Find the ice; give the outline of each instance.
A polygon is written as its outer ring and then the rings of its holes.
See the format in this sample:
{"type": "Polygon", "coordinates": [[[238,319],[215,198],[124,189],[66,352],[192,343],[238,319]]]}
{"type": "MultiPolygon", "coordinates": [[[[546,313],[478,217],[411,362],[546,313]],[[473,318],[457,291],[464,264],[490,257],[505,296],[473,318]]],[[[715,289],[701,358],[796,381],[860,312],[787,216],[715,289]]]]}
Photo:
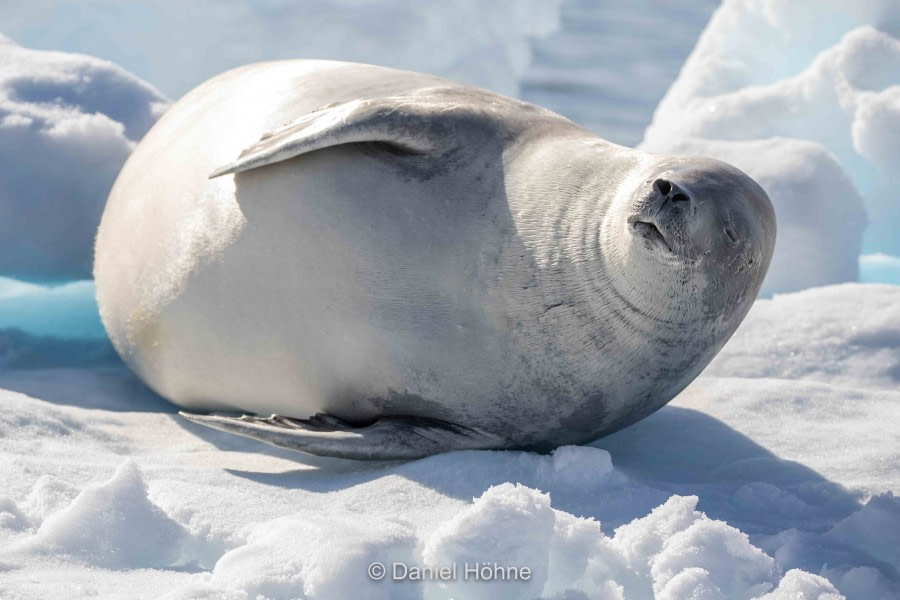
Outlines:
{"type": "Polygon", "coordinates": [[[618,144],[632,147],[639,144],[656,106],[674,80],[713,11],[719,4],[719,0],[694,0],[690,2],[666,2],[659,0],[566,0],[562,3],[559,30],[533,42],[534,54],[531,66],[521,79],[521,98],[549,108],[573,120],[603,138],[618,144]]]}
{"type": "Polygon", "coordinates": [[[860,256],[860,281],[867,282],[877,282],[890,283],[896,285],[900,285],[900,257],[892,256],[882,253],[874,253],[860,256]]]}
{"type": "Polygon", "coordinates": [[[25,49],[0,34],[0,210],[0,275],[32,280],[66,280],[90,278],[94,237],[106,196],[119,169],[134,146],[166,107],[166,101],[153,87],[112,63],[81,55],[25,49]]]}
{"type": "Polygon", "coordinates": [[[849,598],[865,600],[893,600],[896,596],[897,588],[890,583],[877,569],[870,567],[856,567],[841,574],[833,573],[827,568],[823,573],[833,580],[836,584],[849,598]]]}
{"type": "Polygon", "coordinates": [[[775,207],[777,222],[777,236],[775,252],[760,293],[767,297],[773,293],[799,290],[822,284],[857,280],[859,275],[858,257],[867,220],[863,202],[853,184],[833,155],[816,143],[783,137],[741,142],[687,138],[667,145],[666,151],[675,153],[712,156],[730,163],[750,174],[767,192],[775,207]]]}
{"type": "Polygon", "coordinates": [[[891,565],[900,570],[900,498],[888,492],[874,497],[859,511],[848,517],[834,526],[827,535],[831,538],[858,549],[865,548],[870,555],[891,565]]]}
{"type": "Polygon", "coordinates": [[[50,12],[42,3],[19,2],[16,10],[0,16],[0,30],[23,44],[35,47],[73,49],[108,59],[152,82],[175,99],[203,81],[230,68],[262,60],[320,58],[370,63],[432,73],[515,95],[531,57],[530,39],[547,35],[557,29],[560,0],[461,0],[451,3],[434,0],[424,0],[412,4],[389,0],[337,0],[299,4],[266,0],[182,3],[175,0],[121,4],[105,0],[91,0],[72,6],[57,3],[50,12]]]}
{"type": "Polygon", "coordinates": [[[363,589],[374,598],[514,597],[647,599],[788,597],[874,599],[895,597],[899,589],[895,570],[896,499],[888,493],[900,489],[895,456],[898,396],[888,368],[896,355],[881,356],[885,369],[859,370],[853,361],[873,361],[880,343],[889,338],[900,291],[897,287],[853,284],[783,295],[758,303],[736,336],[743,360],[728,359],[693,384],[669,408],[589,447],[563,447],[548,456],[517,452],[457,452],[406,463],[366,463],[307,458],[183,423],[153,395],[139,396],[122,369],[0,372],[0,387],[28,393],[0,392],[8,417],[0,422],[0,481],[7,482],[0,505],[0,563],[6,565],[4,588],[26,597],[71,598],[71,584],[105,598],[129,589],[134,597],[201,598],[207,597],[344,598],[363,589]],[[534,579],[518,582],[370,581],[365,570],[374,561],[423,567],[484,561],[533,568],[534,579]],[[832,352],[845,352],[837,371],[803,368],[790,349],[809,337],[811,365],[832,352]],[[740,366],[775,350],[774,368],[758,372],[740,366]],[[773,349],[764,331],[780,330],[787,346],[773,349]],[[797,306],[814,306],[818,313],[795,325],[797,306]],[[821,337],[810,339],[817,319],[823,322],[821,337]],[[851,389],[858,399],[845,403],[851,389]]]}
{"type": "MultiPolygon", "coordinates": [[[[779,245],[765,291],[735,335],[704,373],[668,406],[633,426],[585,447],[561,447],[549,456],[523,452],[456,452],[403,463],[359,463],[302,456],[186,423],[121,365],[98,333],[90,282],[59,282],[84,275],[89,214],[99,206],[115,170],[164,104],[160,93],[117,67],[88,57],[27,50],[3,39],[0,79],[1,210],[8,210],[14,180],[3,167],[32,178],[14,208],[32,220],[0,237],[0,275],[12,273],[33,282],[0,279],[0,597],[49,600],[77,598],[397,598],[716,599],[892,600],[900,596],[900,511],[900,286],[852,283],[792,291],[850,279],[898,281],[897,204],[898,11],[896,3],[780,2],[725,0],[647,131],[647,148],[718,155],[753,174],[773,196],[779,217],[779,245]],[[366,570],[375,562],[423,567],[481,562],[530,567],[533,577],[520,581],[371,581],[366,570]],[[50,213],[35,201],[54,201],[50,213]]],[[[106,35],[131,66],[174,95],[229,65],[311,48],[340,57],[426,70],[514,92],[529,62],[528,39],[550,33],[558,3],[462,3],[452,10],[433,1],[402,12],[384,0],[369,0],[357,14],[338,1],[299,11],[281,3],[200,5],[131,3],[115,12],[98,0],[77,7],[96,18],[74,34],[87,44],[106,35]],[[136,68],[158,39],[142,39],[133,18],[141,9],[166,41],[166,60],[136,68]],[[186,40],[223,48],[213,56],[181,52],[186,40]],[[255,43],[263,26],[280,33],[268,46],[255,43]]],[[[590,11],[614,11],[616,49],[631,79],[604,98],[597,84],[567,106],[586,115],[608,108],[590,126],[622,125],[617,134],[632,134],[642,105],[674,74],[678,43],[631,35],[635,28],[664,38],[671,9],[643,2],[635,9],[599,4],[590,11]],[[641,89],[629,102],[627,84],[641,89]]],[[[42,28],[13,28],[21,38],[55,47],[76,9],[58,4],[42,28]]],[[[582,52],[596,22],[580,31],[580,43],[567,46],[565,32],[541,45],[539,60],[582,52]]],[[[548,98],[589,71],[541,73],[548,98]]],[[[21,24],[47,8],[38,3],[21,6],[21,24]]],[[[607,35],[589,53],[609,57],[607,35]]],[[[679,21],[671,27],[686,32],[699,23],[679,21]]]]}
{"type": "MultiPolygon", "coordinates": [[[[517,462],[516,453],[459,452],[398,466],[340,470],[341,461],[332,461],[330,474],[299,464],[284,463],[270,452],[255,453],[256,465],[275,470],[251,472],[237,467],[240,452],[225,447],[208,463],[197,445],[188,461],[165,459],[160,442],[180,446],[193,436],[172,421],[156,421],[167,432],[163,439],[143,438],[136,456],[152,465],[154,493],[148,495],[147,478],[130,459],[119,465],[111,479],[98,484],[90,473],[80,475],[89,482],[70,503],[20,525],[0,531],[7,538],[0,559],[12,569],[12,590],[33,590],[34,579],[27,581],[19,574],[52,571],[41,578],[43,598],[66,597],[53,585],[60,572],[96,590],[114,580],[116,569],[131,569],[130,584],[169,575],[172,579],[165,598],[234,597],[341,599],[361,593],[373,598],[491,598],[577,597],[647,600],[654,598],[750,598],[773,589],[780,579],[775,560],[750,542],[746,534],[697,510],[698,497],[674,495],[646,515],[636,517],[614,531],[592,517],[582,518],[552,506],[550,496],[574,491],[562,481],[545,493],[529,485],[554,463],[552,455],[517,462]],[[406,577],[394,564],[423,568],[449,566],[529,566],[528,578],[523,580],[379,581],[368,580],[368,567],[375,561],[406,577]],[[473,485],[484,488],[478,498],[460,499],[451,479],[458,473],[480,473],[473,485]],[[517,472],[527,483],[492,483],[484,468],[499,467],[498,478],[509,473],[510,459],[526,466],[517,472]],[[230,534],[212,533],[211,522],[223,523],[221,510],[233,511],[230,534]],[[206,508],[199,513],[187,508],[185,502],[206,508]],[[430,481],[421,479],[424,472],[434,473],[430,481]],[[210,489],[219,502],[210,505],[210,489]]],[[[72,486],[40,476],[24,505],[46,494],[71,496],[72,486]]],[[[592,463],[600,449],[588,448],[565,451],[567,464],[592,463]]],[[[613,487],[635,494],[645,489],[620,473],[613,487]]],[[[108,465],[115,459],[79,445],[76,451],[108,465]]],[[[29,519],[9,498],[0,513],[29,519]]],[[[132,415],[106,423],[114,429],[140,422],[132,415]]],[[[623,517],[600,503],[591,508],[616,520],[623,517]]],[[[160,597],[146,590],[135,597],[160,597]]]]}
{"type": "Polygon", "coordinates": [[[859,389],[896,390],[900,385],[900,287],[877,284],[843,284],[805,290],[791,294],[776,295],[771,299],[759,299],[733,337],[704,372],[704,376],[724,376],[818,381],[859,389]]]}
{"type": "Polygon", "coordinates": [[[0,329],[17,327],[34,335],[53,335],[63,337],[105,337],[105,332],[100,321],[95,298],[94,284],[92,280],[85,280],[50,286],[27,283],[8,278],[0,277],[0,329]]]}
{"type": "Polygon", "coordinates": [[[890,0],[849,5],[838,1],[785,3],[726,0],[714,15],[678,77],[658,107],[641,146],[649,150],[710,155],[733,163],[761,182],[774,202],[779,223],[778,244],[764,292],[769,293],[857,279],[858,251],[900,253],[900,217],[896,192],[900,165],[900,43],[900,7],[890,0]],[[863,215],[860,196],[868,214],[868,227],[863,215]]]}

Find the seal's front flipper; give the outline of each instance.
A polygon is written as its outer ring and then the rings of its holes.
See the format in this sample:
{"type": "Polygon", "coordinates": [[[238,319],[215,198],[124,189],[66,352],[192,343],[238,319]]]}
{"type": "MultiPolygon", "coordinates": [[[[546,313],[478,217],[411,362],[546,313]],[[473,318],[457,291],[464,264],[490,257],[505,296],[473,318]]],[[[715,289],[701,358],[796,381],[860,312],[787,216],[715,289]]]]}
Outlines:
{"type": "Polygon", "coordinates": [[[502,438],[482,431],[430,418],[409,416],[385,416],[367,426],[357,427],[330,415],[320,413],[309,419],[303,420],[273,415],[267,418],[248,416],[235,417],[212,415],[197,415],[182,412],[178,413],[192,422],[255,439],[277,446],[316,455],[363,460],[393,460],[418,458],[452,450],[504,448],[508,445],[502,438]]]}
{"type": "Polygon", "coordinates": [[[239,173],[286,160],[325,148],[352,143],[377,143],[392,149],[399,155],[429,156],[436,157],[476,143],[477,136],[487,134],[501,126],[501,120],[489,111],[454,98],[450,91],[436,88],[409,95],[355,100],[343,103],[334,103],[312,112],[263,135],[258,142],[244,150],[236,160],[213,171],[208,177],[213,178],[232,173],[239,173]]]}

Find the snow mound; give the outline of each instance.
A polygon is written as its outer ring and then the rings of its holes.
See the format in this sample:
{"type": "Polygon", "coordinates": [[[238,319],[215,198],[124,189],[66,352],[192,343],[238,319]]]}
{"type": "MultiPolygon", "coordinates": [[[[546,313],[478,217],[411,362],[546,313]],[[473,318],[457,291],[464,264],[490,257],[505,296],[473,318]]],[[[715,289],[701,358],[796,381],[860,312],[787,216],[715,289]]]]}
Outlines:
{"type": "Polygon", "coordinates": [[[148,499],[146,486],[135,464],[127,459],[109,481],[86,488],[66,508],[55,513],[42,522],[34,536],[22,542],[22,548],[34,553],[66,555],[100,567],[115,568],[168,567],[185,562],[181,554],[182,545],[188,536],[187,531],[148,499]]]}
{"type": "Polygon", "coordinates": [[[30,523],[28,518],[22,510],[11,498],[4,496],[0,496],[0,531],[7,530],[18,531],[26,529],[30,523]]]}
{"type": "Polygon", "coordinates": [[[657,0],[630,0],[624,3],[613,0],[567,0],[561,6],[560,29],[551,35],[533,42],[534,56],[531,66],[522,78],[521,98],[560,113],[609,141],[626,146],[633,146],[639,143],[657,105],[673,81],[720,0],[694,0],[690,2],[670,3],[657,0]],[[647,36],[649,31],[664,31],[666,35],[647,36]]]}
{"type": "MultiPolygon", "coordinates": [[[[0,492],[0,557],[8,590],[27,597],[70,598],[74,585],[86,596],[117,598],[126,589],[133,597],[202,598],[476,598],[613,598],[633,600],[699,598],[822,597],[839,590],[852,600],[893,598],[898,590],[892,558],[895,500],[885,493],[861,507],[857,497],[802,465],[780,459],[724,424],[740,425],[757,440],[788,458],[834,462],[848,434],[829,428],[825,414],[841,405],[817,389],[840,390],[817,381],[757,378],[701,378],[722,421],[678,407],[666,408],[631,428],[596,443],[606,447],[562,447],[550,456],[519,452],[456,452],[404,463],[367,464],[307,458],[213,431],[197,430],[154,406],[135,402],[134,391],[107,372],[74,370],[66,376],[50,371],[38,372],[27,396],[2,391],[6,420],[0,428],[0,492]],[[463,579],[465,564],[529,568],[528,579],[480,581],[463,579]],[[396,564],[428,569],[458,566],[452,580],[392,580],[396,564]],[[153,476],[152,494],[132,463],[122,464],[122,455],[135,456],[153,476]],[[373,581],[367,570],[375,561],[385,566],[385,578],[373,581]],[[819,429],[836,450],[830,455],[814,441],[819,429]],[[110,481],[96,483],[96,471],[120,467],[110,481]],[[780,384],[806,387],[784,401],[780,384]]],[[[863,413],[884,415],[883,428],[856,445],[891,452],[890,414],[883,407],[857,406],[863,413]]],[[[855,418],[844,410],[830,420],[854,431],[855,418]]],[[[864,467],[858,451],[854,471],[838,475],[843,482],[864,467]]],[[[2,381],[21,386],[29,371],[2,381]]],[[[895,392],[862,390],[895,401],[895,392]]],[[[891,475],[895,461],[881,460],[883,472],[891,475]]],[[[863,479],[891,481],[877,472],[863,479]]]]}
{"type": "Polygon", "coordinates": [[[896,390],[900,385],[900,287],[876,284],[843,284],[812,289],[757,300],[732,338],[703,372],[703,376],[752,378],[805,379],[851,387],[887,390],[896,390]]]}
{"type": "Polygon", "coordinates": [[[900,220],[896,192],[900,160],[900,42],[900,8],[891,0],[880,0],[852,5],[836,0],[782,3],[747,0],[726,0],[714,15],[672,87],[658,107],[642,146],[651,151],[703,154],[729,161],[759,180],[772,199],[779,222],[778,244],[764,293],[857,279],[857,262],[865,221],[859,197],[863,198],[870,222],[863,247],[869,252],[900,253],[900,220]]]}
{"type": "Polygon", "coordinates": [[[759,549],[751,545],[746,535],[723,522],[712,520],[695,510],[699,498],[674,496],[649,515],[617,529],[612,543],[621,549],[630,569],[652,584],[652,594],[645,589],[626,590],[626,597],[669,598],[689,597],[693,594],[710,597],[750,597],[770,589],[777,577],[774,561],[759,549]]]}
{"type": "Polygon", "coordinates": [[[25,508],[31,518],[32,522],[40,523],[52,514],[68,506],[78,494],[78,489],[65,481],[52,475],[44,474],[39,478],[25,502],[25,508]]]}
{"type": "Polygon", "coordinates": [[[106,197],[117,173],[134,146],[165,109],[167,101],[154,88],[114,64],[88,56],[26,49],[0,35],[0,146],[0,235],[0,275],[36,280],[85,279],[91,276],[93,240],[106,197]]]}
{"type": "Polygon", "coordinates": [[[874,497],[860,510],[834,526],[827,536],[856,548],[865,548],[867,552],[875,558],[884,561],[900,571],[900,499],[889,492],[874,497]]]}
{"type": "Polygon", "coordinates": [[[752,176],[766,191],[773,203],[777,221],[776,248],[760,293],[764,297],[776,292],[788,292],[825,284],[857,280],[859,271],[858,259],[866,217],[863,201],[852,182],[834,156],[818,144],[809,141],[778,137],[744,142],[684,138],[665,145],[665,151],[678,154],[711,156],[734,165],[752,176]]]}
{"type": "Polygon", "coordinates": [[[490,488],[468,508],[444,525],[427,540],[423,554],[425,565],[438,567],[446,565],[498,565],[502,568],[527,566],[530,572],[527,580],[500,580],[483,582],[459,580],[445,584],[449,596],[464,596],[476,599],[492,599],[499,593],[508,598],[528,599],[540,596],[547,579],[550,540],[554,532],[554,513],[550,505],[550,496],[525,486],[505,483],[490,488]]]}
{"type": "Polygon", "coordinates": [[[253,527],[248,535],[246,544],[228,552],[216,563],[210,582],[212,590],[241,590],[247,597],[331,599],[338,600],[360,596],[360,590],[366,590],[365,597],[374,599],[409,598],[419,597],[414,585],[406,586],[378,585],[367,578],[368,566],[375,561],[388,565],[394,562],[412,564],[415,539],[408,525],[368,518],[364,514],[350,513],[342,518],[323,521],[315,513],[309,512],[282,518],[253,527]]]}
{"type": "Polygon", "coordinates": [[[517,93],[520,75],[527,69],[531,56],[530,38],[547,35],[558,27],[560,0],[458,0],[454,2],[427,0],[411,3],[394,0],[330,0],[311,3],[229,0],[215,3],[214,10],[209,3],[146,2],[117,5],[114,12],[105,0],[87,0],[74,7],[58,6],[49,15],[45,6],[25,3],[18,7],[14,18],[0,18],[8,34],[32,45],[56,48],[75,46],[118,63],[159,86],[173,97],[179,97],[206,79],[233,67],[265,60],[305,58],[348,60],[426,72],[471,83],[509,94],[517,93]],[[39,29],[28,25],[36,22],[43,24],[39,29]]]}
{"type": "MultiPolygon", "coordinates": [[[[331,516],[325,525],[310,511],[247,527],[245,543],[223,555],[208,579],[184,587],[171,598],[238,593],[247,597],[341,599],[365,591],[366,598],[491,598],[582,597],[639,600],[695,598],[753,598],[774,589],[780,578],[776,563],[741,532],[696,510],[697,498],[674,496],[646,516],[619,528],[611,538],[603,533],[600,523],[551,508],[550,495],[520,484],[505,483],[491,487],[438,528],[416,532],[414,524],[393,519],[382,520],[351,511],[331,516]],[[455,572],[445,579],[415,573],[434,573],[455,567],[455,572]],[[374,579],[368,569],[375,562],[384,568],[374,579]]],[[[776,592],[785,594],[799,588],[834,591],[826,580],[798,570],[776,592]]]]}
{"type": "Polygon", "coordinates": [[[784,576],[776,589],[771,593],[758,597],[758,600],[840,600],[844,598],[825,578],[795,569],[787,572],[784,576]]]}

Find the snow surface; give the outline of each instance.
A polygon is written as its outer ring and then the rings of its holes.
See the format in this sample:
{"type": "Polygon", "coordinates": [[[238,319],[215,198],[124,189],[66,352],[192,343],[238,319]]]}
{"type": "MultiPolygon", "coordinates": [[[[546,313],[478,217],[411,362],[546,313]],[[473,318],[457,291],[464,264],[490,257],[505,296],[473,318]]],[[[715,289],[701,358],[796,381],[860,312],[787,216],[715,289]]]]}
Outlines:
{"type": "Polygon", "coordinates": [[[642,146],[649,150],[709,155],[731,162],[758,180],[774,201],[779,225],[778,243],[763,293],[797,290],[814,285],[857,280],[860,245],[867,251],[900,255],[900,214],[897,191],[900,181],[900,5],[894,0],[794,2],[726,0],[712,18],[676,80],[657,109],[642,146]]]}
{"type": "MultiPolygon", "coordinates": [[[[898,223],[898,4],[882,0],[861,3],[725,0],[655,116],[644,145],[651,149],[710,154],[733,162],[761,181],[776,203],[780,241],[766,293],[709,368],[670,405],[634,426],[585,447],[563,447],[548,456],[517,452],[456,452],[405,463],[364,463],[307,457],[188,424],[125,369],[98,330],[91,282],[45,283],[85,276],[98,211],[118,167],[167,102],[157,90],[116,66],[90,57],[26,50],[0,37],[0,226],[0,598],[543,598],[888,600],[900,597],[900,286],[848,284],[777,293],[857,278],[900,282],[898,223]],[[532,569],[527,582],[372,582],[365,572],[372,561],[434,567],[485,561],[532,569]]],[[[57,48],[92,46],[177,95],[225,67],[266,58],[301,55],[378,62],[441,74],[507,92],[514,91],[582,121],[600,134],[628,144],[671,79],[713,4],[566,2],[561,32],[538,43],[530,70],[530,39],[549,35],[557,25],[558,2],[423,2],[410,12],[387,0],[369,0],[350,12],[344,0],[298,9],[287,2],[116,3],[94,0],[80,3],[29,2],[0,13],[0,29],[29,44],[57,48]]]]}
{"type": "Polygon", "coordinates": [[[0,597],[49,599],[86,597],[183,598],[450,598],[854,598],[864,600],[899,597],[900,468],[900,286],[847,283],[759,300],[732,340],[704,374],[667,407],[634,426],[585,447],[563,447],[548,456],[519,452],[456,452],[405,463],[366,463],[307,457],[189,424],[118,364],[89,369],[0,370],[0,562],[0,597]],[[432,567],[489,561],[533,570],[528,581],[372,582],[365,572],[373,561],[432,567]]]}
{"type": "Polygon", "coordinates": [[[93,240],[106,197],[119,169],[135,145],[163,111],[167,102],[154,88],[114,64],[91,57],[57,52],[42,52],[23,48],[0,34],[0,216],[0,275],[29,280],[67,280],[91,277],[93,240]]]}

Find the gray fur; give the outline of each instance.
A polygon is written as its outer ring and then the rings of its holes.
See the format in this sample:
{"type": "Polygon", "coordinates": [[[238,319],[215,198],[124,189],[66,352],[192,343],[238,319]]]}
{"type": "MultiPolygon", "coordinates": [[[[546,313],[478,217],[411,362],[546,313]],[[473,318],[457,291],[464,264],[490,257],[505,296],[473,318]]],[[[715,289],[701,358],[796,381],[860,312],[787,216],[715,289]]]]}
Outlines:
{"type": "Polygon", "coordinates": [[[434,77],[371,66],[319,61],[289,61],[247,66],[211,80],[174,105],[134,152],[112,191],[98,237],[95,275],[103,321],[121,355],[149,385],[178,405],[196,411],[236,411],[287,416],[259,418],[191,417],[198,422],[298,450],[361,459],[406,458],[461,448],[552,448],[561,444],[586,442],[626,426],[660,408],[696,377],[736,329],[757,294],[774,248],[775,213],[761,188],[734,167],[709,159],[650,155],[607,143],[560,116],[530,104],[434,77]]]}

